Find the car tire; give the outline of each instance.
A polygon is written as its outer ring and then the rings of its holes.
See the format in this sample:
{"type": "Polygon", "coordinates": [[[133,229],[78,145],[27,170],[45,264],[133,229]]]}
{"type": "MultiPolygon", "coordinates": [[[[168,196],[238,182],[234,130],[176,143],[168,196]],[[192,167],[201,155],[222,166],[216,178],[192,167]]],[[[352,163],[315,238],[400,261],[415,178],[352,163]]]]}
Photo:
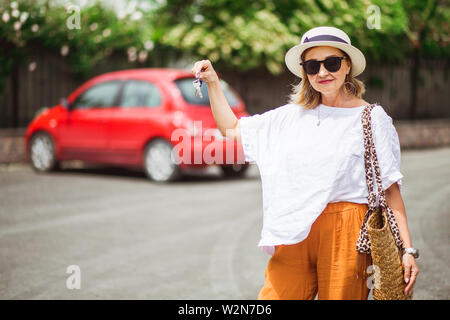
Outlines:
{"type": "Polygon", "coordinates": [[[243,177],[248,169],[249,168],[249,164],[234,164],[232,165],[227,165],[221,166],[222,171],[225,177],[243,177]]]}
{"type": "Polygon", "coordinates": [[[174,162],[171,156],[173,147],[169,142],[163,139],[154,139],[145,148],[143,161],[144,165],[144,170],[148,178],[155,182],[162,183],[177,181],[182,177],[182,173],[178,164],[174,162]]]}
{"type": "Polygon", "coordinates": [[[60,164],[57,160],[55,143],[53,139],[49,134],[42,132],[38,132],[31,137],[29,147],[29,152],[31,165],[33,169],[37,172],[46,172],[55,171],[60,169],[60,164]]]}

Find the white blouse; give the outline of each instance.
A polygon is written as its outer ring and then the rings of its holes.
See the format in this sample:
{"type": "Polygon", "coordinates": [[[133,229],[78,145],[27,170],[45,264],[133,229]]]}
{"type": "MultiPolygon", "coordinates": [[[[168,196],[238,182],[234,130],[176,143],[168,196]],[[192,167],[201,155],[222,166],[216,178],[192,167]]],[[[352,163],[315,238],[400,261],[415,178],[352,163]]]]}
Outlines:
{"type": "MultiPolygon", "coordinates": [[[[263,195],[263,225],[259,247],[269,254],[273,254],[275,245],[298,243],[307,237],[314,221],[330,202],[348,201],[358,203],[367,203],[368,191],[366,183],[364,164],[364,146],[361,116],[364,106],[352,108],[340,108],[328,106],[322,104],[313,109],[306,109],[297,104],[288,104],[259,114],[240,118],[241,139],[246,161],[256,163],[260,171],[263,195]],[[316,126],[320,107],[320,126],[316,126]]],[[[400,171],[400,146],[397,132],[390,117],[379,104],[372,109],[372,128],[374,142],[380,168],[383,190],[387,189],[396,181],[401,188],[402,173],[400,171]]],[[[376,181],[373,187],[376,193],[376,181]]]]}

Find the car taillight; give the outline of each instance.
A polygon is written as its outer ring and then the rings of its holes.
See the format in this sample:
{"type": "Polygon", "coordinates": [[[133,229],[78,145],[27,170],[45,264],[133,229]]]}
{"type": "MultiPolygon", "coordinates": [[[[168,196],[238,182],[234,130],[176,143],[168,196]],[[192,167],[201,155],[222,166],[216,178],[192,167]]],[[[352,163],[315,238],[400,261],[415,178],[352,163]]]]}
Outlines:
{"type": "Polygon", "coordinates": [[[202,134],[202,130],[201,121],[194,121],[185,116],[184,112],[177,111],[174,115],[172,122],[174,126],[180,129],[184,129],[190,136],[195,137],[200,137],[202,134]]]}
{"type": "Polygon", "coordinates": [[[195,122],[190,121],[186,121],[184,124],[184,127],[188,130],[189,134],[193,137],[198,137],[202,136],[202,128],[198,121],[193,121],[195,122]]]}

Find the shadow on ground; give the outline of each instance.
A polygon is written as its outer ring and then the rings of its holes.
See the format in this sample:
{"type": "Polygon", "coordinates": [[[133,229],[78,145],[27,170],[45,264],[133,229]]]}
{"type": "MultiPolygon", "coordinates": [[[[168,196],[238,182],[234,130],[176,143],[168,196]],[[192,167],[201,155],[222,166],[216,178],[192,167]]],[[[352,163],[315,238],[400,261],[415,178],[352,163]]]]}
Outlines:
{"type": "MultiPolygon", "coordinates": [[[[71,174],[91,176],[108,176],[118,178],[134,179],[142,181],[147,181],[150,183],[158,184],[158,182],[151,181],[146,175],[143,170],[136,168],[129,168],[82,163],[71,163],[67,164],[63,164],[61,168],[49,174],[56,175],[71,175],[71,174]]],[[[233,181],[253,179],[260,179],[257,175],[251,173],[251,166],[243,177],[227,177],[223,175],[219,167],[213,167],[201,170],[196,170],[185,172],[181,179],[169,184],[175,184],[213,182],[233,181]]],[[[160,183],[164,185],[168,183],[160,183]]]]}

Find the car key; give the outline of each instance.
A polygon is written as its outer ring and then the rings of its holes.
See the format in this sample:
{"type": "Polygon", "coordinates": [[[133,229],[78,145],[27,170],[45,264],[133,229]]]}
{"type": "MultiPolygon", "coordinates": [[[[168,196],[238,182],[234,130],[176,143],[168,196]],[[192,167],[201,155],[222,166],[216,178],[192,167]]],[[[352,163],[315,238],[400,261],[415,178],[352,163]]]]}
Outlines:
{"type": "Polygon", "coordinates": [[[193,81],[193,85],[195,89],[195,96],[199,96],[202,100],[203,96],[201,91],[202,81],[201,79],[197,79],[193,81]]]}
{"type": "Polygon", "coordinates": [[[193,85],[195,89],[195,96],[199,96],[202,100],[203,96],[201,91],[201,87],[203,82],[202,80],[197,77],[199,77],[199,73],[196,74],[197,79],[193,81],[193,85]]]}

